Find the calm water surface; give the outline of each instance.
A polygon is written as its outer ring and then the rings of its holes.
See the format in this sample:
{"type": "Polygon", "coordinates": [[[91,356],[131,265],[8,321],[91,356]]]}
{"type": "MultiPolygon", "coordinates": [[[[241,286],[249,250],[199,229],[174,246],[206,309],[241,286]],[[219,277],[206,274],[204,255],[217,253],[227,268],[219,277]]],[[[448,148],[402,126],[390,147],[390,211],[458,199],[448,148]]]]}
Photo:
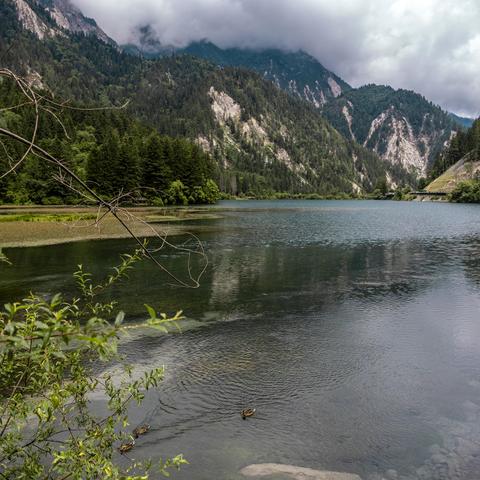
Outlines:
{"type": "MultiPolygon", "coordinates": [[[[166,365],[167,378],[158,392],[149,393],[141,410],[132,410],[133,422],[150,422],[152,431],[140,439],[133,456],[157,458],[182,452],[192,464],[173,477],[184,480],[243,479],[238,470],[248,464],[273,462],[356,473],[365,479],[387,478],[479,480],[480,464],[480,206],[422,203],[356,201],[221,202],[223,219],[189,223],[205,244],[211,263],[199,289],[191,290],[166,285],[169,280],[150,264],[141,264],[124,284],[116,287],[113,295],[134,320],[142,318],[142,304],[149,303],[168,313],[181,308],[198,327],[170,337],[143,334],[126,341],[122,348],[128,359],[140,369],[166,365]],[[238,412],[246,406],[256,406],[257,417],[243,422],[238,412]]],[[[79,262],[98,276],[116,262],[118,255],[134,247],[130,240],[84,242],[36,248],[9,249],[5,252],[16,265],[0,278],[0,302],[20,297],[32,289],[39,293],[73,292],[71,273],[79,262]]],[[[164,261],[174,272],[185,273],[185,257],[165,254],[164,261]]]]}

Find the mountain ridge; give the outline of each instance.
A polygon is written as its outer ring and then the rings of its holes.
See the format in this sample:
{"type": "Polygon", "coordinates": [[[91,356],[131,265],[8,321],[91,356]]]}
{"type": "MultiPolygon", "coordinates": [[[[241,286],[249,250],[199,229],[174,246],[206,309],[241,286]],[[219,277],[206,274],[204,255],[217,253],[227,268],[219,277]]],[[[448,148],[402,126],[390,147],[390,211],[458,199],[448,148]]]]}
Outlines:
{"type": "MultiPolygon", "coordinates": [[[[122,53],[116,46],[105,42],[94,35],[64,31],[61,35],[39,37],[29,29],[20,27],[17,9],[4,9],[13,2],[0,2],[7,27],[0,48],[7,51],[5,64],[23,73],[34,72],[40,88],[53,87],[60,95],[88,104],[119,104],[131,97],[128,113],[156,128],[159,133],[187,138],[198,143],[216,160],[217,179],[226,192],[235,194],[252,192],[258,195],[268,191],[307,192],[323,194],[364,192],[372,190],[376,183],[387,176],[397,183],[411,181],[403,169],[384,166],[378,157],[354,142],[343,137],[321,117],[312,105],[286,93],[254,72],[230,67],[220,67],[187,54],[150,61],[122,53]],[[12,50],[8,51],[9,40],[5,38],[8,29],[13,30],[15,41],[12,50]]],[[[49,20],[50,15],[44,8],[40,14],[49,20]]]]}
{"type": "MultiPolygon", "coordinates": [[[[255,71],[288,93],[311,104],[347,138],[357,141],[380,156],[387,164],[400,166],[406,169],[416,178],[425,177],[436,157],[450,139],[452,135],[464,122],[460,118],[445,112],[415,92],[402,89],[396,90],[389,86],[371,85],[355,88],[327,69],[313,57],[302,51],[286,52],[276,49],[253,50],[236,48],[222,49],[208,41],[194,42],[185,48],[177,49],[161,46],[147,28],[144,45],[149,57],[186,54],[209,60],[220,66],[236,66],[255,71]],[[419,115],[425,123],[424,128],[416,129],[419,115]],[[366,94],[372,106],[364,105],[366,94]]],[[[134,54],[143,55],[131,46],[127,49],[134,54]]]]}
{"type": "Polygon", "coordinates": [[[443,148],[448,144],[457,128],[449,114],[416,92],[403,89],[396,90],[389,86],[385,86],[370,84],[347,92],[336,100],[325,107],[324,115],[338,130],[376,153],[387,162],[393,164],[400,164],[418,177],[426,177],[428,171],[443,148]]]}
{"type": "Polygon", "coordinates": [[[156,42],[149,29],[144,29],[140,46],[130,45],[125,45],[121,47],[130,54],[156,58],[174,54],[179,55],[185,54],[205,59],[222,67],[242,67],[257,72],[264,78],[272,82],[278,87],[289,92],[289,93],[310,103],[317,108],[321,108],[332,98],[338,97],[343,92],[352,88],[348,83],[322,65],[319,61],[309,54],[301,50],[295,51],[286,51],[274,48],[262,49],[221,48],[207,40],[192,43],[185,47],[179,48],[164,46],[156,42]]]}

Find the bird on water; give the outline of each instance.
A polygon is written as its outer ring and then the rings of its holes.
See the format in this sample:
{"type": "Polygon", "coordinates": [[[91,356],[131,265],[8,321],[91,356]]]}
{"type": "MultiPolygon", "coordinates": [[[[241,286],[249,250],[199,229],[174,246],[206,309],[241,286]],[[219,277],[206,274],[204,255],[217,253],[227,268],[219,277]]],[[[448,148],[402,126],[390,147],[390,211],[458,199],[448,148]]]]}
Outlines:
{"type": "Polygon", "coordinates": [[[243,420],[244,420],[248,417],[251,417],[255,415],[256,409],[254,408],[246,408],[241,411],[241,415],[243,420]]]}

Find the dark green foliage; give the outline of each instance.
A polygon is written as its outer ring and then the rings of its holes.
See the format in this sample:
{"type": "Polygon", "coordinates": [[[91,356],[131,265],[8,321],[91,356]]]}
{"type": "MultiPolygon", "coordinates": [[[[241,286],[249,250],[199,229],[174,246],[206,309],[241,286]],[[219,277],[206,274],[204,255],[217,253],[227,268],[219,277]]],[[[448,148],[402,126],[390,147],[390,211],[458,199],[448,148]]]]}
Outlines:
{"type": "Polygon", "coordinates": [[[423,191],[428,184],[428,180],[425,178],[423,177],[419,179],[417,183],[417,189],[421,191],[422,189],[423,191]]]}
{"type": "MultiPolygon", "coordinates": [[[[186,140],[161,136],[152,129],[132,120],[120,111],[108,111],[84,112],[65,109],[61,117],[71,138],[66,137],[61,125],[47,113],[42,113],[37,143],[57,158],[62,160],[81,178],[85,180],[100,194],[106,198],[114,198],[120,195],[134,194],[123,199],[131,201],[135,198],[162,199],[167,202],[166,191],[172,182],[179,180],[185,184],[187,203],[217,201],[212,194],[212,186],[209,180],[213,174],[213,165],[210,157],[197,146],[186,140]]],[[[0,203],[23,203],[52,204],[81,202],[77,195],[57,180],[58,170],[45,160],[29,155],[15,173],[0,181],[0,203]]],[[[31,133],[33,121],[30,109],[20,108],[13,112],[8,110],[0,113],[0,125],[28,137],[31,133]]],[[[0,154],[0,171],[2,175],[25,151],[15,142],[5,140],[0,154]]],[[[0,104],[5,106],[19,104],[22,98],[9,81],[1,81],[0,86],[0,104]]]]}
{"type": "Polygon", "coordinates": [[[454,202],[465,203],[480,203],[480,180],[475,179],[475,180],[466,181],[458,184],[453,191],[450,196],[450,200],[454,202]]]}
{"type": "Polygon", "coordinates": [[[142,174],[142,184],[152,189],[151,191],[146,190],[145,195],[149,197],[157,197],[159,192],[162,197],[173,180],[173,173],[167,160],[171,154],[171,143],[166,141],[166,137],[163,138],[153,133],[146,141],[142,152],[142,156],[144,160],[144,164],[142,174]]]}
{"type": "Polygon", "coordinates": [[[384,178],[380,178],[377,182],[375,186],[375,190],[381,191],[379,192],[383,195],[385,195],[388,191],[388,187],[387,180],[384,176],[384,178]]]}

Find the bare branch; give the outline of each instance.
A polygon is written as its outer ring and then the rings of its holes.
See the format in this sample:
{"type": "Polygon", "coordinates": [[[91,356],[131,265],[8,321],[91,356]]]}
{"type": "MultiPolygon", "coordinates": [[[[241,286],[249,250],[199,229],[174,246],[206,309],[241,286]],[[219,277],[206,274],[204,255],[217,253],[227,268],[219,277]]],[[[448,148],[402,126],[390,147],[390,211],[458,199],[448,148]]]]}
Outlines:
{"type": "MultiPolygon", "coordinates": [[[[0,128],[0,135],[11,139],[26,146],[26,150],[21,156],[19,160],[12,164],[9,169],[0,176],[1,179],[15,172],[30,153],[59,168],[59,172],[52,176],[56,181],[90,203],[94,203],[98,205],[97,217],[93,224],[85,225],[98,227],[101,221],[110,213],[140,247],[144,255],[171,278],[178,285],[189,288],[199,288],[200,280],[208,266],[208,259],[200,240],[193,234],[188,235],[197,243],[195,248],[188,247],[186,241],[183,245],[176,245],[168,241],[166,232],[161,234],[152,225],[121,206],[123,202],[134,200],[134,195],[137,191],[126,192],[120,191],[116,197],[108,201],[104,199],[88,184],[83,180],[64,162],[40,147],[36,142],[39,127],[41,110],[53,117],[61,126],[67,138],[69,138],[67,130],[56,110],[67,109],[79,111],[101,111],[115,109],[123,109],[128,105],[128,101],[120,107],[105,107],[85,108],[72,106],[67,102],[59,102],[38,93],[23,79],[8,69],[0,69],[0,76],[9,77],[14,81],[26,99],[23,103],[7,108],[12,109],[29,106],[34,109],[35,117],[32,135],[28,139],[5,128],[0,128]],[[187,262],[188,280],[183,280],[166,268],[154,255],[166,246],[186,254],[187,262]],[[152,236],[160,240],[160,245],[153,249],[148,248],[146,244],[133,230],[129,223],[142,226],[149,230],[152,236]],[[199,273],[194,275],[192,269],[192,256],[200,256],[203,260],[199,273]]],[[[13,162],[3,142],[1,143],[8,157],[13,162]]]]}

